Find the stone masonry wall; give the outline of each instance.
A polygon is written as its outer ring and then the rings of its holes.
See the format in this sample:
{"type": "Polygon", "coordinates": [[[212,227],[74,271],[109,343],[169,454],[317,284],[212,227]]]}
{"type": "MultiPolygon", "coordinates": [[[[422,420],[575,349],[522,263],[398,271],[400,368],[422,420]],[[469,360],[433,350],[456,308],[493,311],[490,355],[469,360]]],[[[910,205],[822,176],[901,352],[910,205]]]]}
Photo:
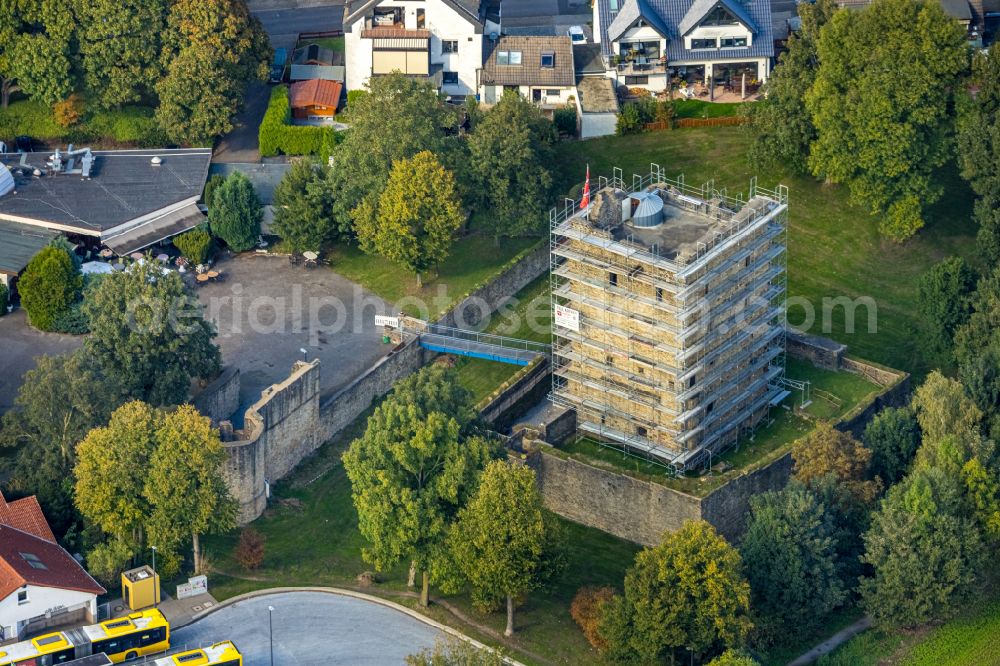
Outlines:
{"type": "Polygon", "coordinates": [[[209,417],[216,426],[223,420],[229,419],[236,411],[239,405],[240,381],[240,372],[238,367],[230,366],[223,369],[220,375],[200,392],[193,400],[193,404],[201,414],[209,417]]]}

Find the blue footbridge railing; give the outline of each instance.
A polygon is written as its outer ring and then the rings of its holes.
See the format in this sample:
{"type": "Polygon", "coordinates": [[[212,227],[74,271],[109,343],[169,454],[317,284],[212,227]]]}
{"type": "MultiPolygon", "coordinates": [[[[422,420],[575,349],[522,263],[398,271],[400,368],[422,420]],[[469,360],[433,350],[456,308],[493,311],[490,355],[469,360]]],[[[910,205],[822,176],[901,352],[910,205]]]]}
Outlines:
{"type": "Polygon", "coordinates": [[[526,366],[539,356],[549,356],[551,352],[551,345],[525,340],[432,324],[428,324],[425,330],[419,333],[419,344],[426,349],[438,352],[483,359],[522,366],[526,366]]]}

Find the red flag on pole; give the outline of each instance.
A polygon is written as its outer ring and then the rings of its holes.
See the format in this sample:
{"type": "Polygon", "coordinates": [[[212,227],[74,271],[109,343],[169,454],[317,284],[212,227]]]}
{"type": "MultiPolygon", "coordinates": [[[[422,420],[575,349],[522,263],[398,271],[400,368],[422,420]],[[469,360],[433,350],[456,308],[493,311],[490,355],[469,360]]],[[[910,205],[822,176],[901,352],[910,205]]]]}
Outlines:
{"type": "Polygon", "coordinates": [[[589,163],[587,166],[585,184],[583,189],[583,193],[580,205],[580,209],[584,209],[588,207],[590,202],[590,193],[589,170],[589,163]]]}

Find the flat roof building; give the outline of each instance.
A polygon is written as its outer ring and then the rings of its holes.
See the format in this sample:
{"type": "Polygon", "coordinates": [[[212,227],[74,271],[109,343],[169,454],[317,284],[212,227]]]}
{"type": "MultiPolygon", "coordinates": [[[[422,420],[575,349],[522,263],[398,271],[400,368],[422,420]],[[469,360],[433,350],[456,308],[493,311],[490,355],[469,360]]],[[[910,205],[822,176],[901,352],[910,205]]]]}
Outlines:
{"type": "Polygon", "coordinates": [[[553,401],[576,411],[579,429],[681,471],[697,466],[737,442],[742,434],[752,430],[784,395],[785,234],[788,205],[786,187],[769,192],[752,184],[748,200],[730,197],[710,184],[697,189],[664,177],[658,165],[651,165],[651,173],[626,185],[619,169],[611,179],[600,178],[590,204],[581,210],[577,204],[553,211],[551,219],[551,285],[554,313],[553,340],[553,401]]]}

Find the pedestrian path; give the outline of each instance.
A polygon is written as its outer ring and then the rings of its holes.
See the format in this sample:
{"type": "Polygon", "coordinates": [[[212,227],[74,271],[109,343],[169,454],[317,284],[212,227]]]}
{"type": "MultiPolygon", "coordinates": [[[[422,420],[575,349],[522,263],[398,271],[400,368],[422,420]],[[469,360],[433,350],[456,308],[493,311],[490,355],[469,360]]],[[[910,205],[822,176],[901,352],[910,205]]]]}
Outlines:
{"type": "Polygon", "coordinates": [[[871,618],[865,617],[839,631],[794,660],[789,662],[787,666],[805,666],[814,662],[821,657],[830,653],[855,636],[865,631],[871,627],[871,618]]]}

